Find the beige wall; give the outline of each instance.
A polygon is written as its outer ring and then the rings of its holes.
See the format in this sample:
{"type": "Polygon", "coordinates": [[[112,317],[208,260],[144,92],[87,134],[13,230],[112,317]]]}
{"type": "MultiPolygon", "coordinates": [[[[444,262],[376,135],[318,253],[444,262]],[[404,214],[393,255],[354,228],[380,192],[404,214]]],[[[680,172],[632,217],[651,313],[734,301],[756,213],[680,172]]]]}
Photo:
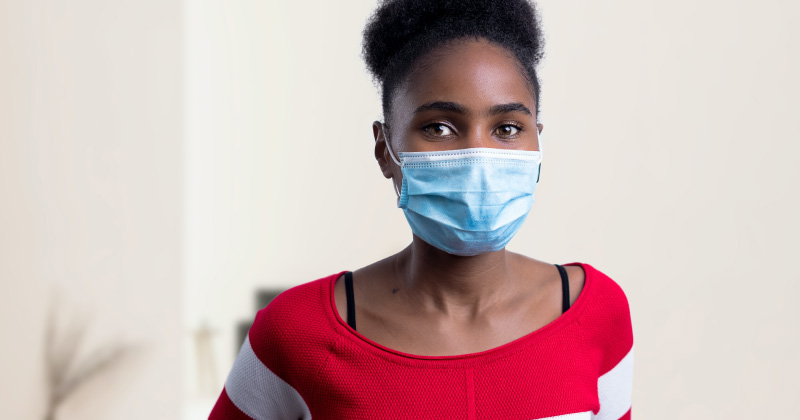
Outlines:
{"type": "Polygon", "coordinates": [[[41,419],[48,411],[48,400],[59,393],[64,395],[53,419],[173,419],[179,417],[180,379],[179,361],[182,213],[182,11],[180,1],[111,2],[92,0],[57,2],[0,0],[0,344],[0,405],[3,419],[41,419]],[[61,388],[50,386],[50,374],[59,371],[61,388]],[[108,358],[110,364],[96,366],[108,358]]]}

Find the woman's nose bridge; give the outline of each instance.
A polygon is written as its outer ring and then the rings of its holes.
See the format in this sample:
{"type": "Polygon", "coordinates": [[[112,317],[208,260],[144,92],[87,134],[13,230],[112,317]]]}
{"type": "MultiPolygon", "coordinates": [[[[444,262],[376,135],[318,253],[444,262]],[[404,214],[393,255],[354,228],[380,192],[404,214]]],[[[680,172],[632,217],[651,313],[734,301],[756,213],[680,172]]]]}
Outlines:
{"type": "Polygon", "coordinates": [[[465,148],[473,148],[490,146],[492,140],[490,131],[487,128],[485,123],[477,121],[471,123],[464,132],[464,136],[462,136],[463,142],[465,148]]]}

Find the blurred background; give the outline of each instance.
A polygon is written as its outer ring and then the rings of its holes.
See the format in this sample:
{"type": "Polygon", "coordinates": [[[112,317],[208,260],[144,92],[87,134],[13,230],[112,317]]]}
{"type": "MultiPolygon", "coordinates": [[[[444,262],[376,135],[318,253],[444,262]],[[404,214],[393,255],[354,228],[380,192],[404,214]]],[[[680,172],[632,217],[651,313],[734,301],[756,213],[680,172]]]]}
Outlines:
{"type": "MultiPolygon", "coordinates": [[[[358,268],[402,249],[412,238],[389,181],[383,178],[372,156],[372,121],[381,119],[379,96],[360,60],[361,32],[376,0],[321,1],[176,0],[100,1],[0,0],[0,406],[8,419],[205,419],[215,402],[254,312],[283,289],[343,270],[358,268]]],[[[539,0],[547,44],[541,68],[544,164],[533,213],[508,248],[551,263],[587,262],[614,278],[629,296],[636,349],[633,404],[636,417],[650,419],[792,418],[800,385],[800,277],[793,264],[798,261],[800,156],[800,26],[800,5],[785,1],[677,0],[672,2],[539,0]]]]}

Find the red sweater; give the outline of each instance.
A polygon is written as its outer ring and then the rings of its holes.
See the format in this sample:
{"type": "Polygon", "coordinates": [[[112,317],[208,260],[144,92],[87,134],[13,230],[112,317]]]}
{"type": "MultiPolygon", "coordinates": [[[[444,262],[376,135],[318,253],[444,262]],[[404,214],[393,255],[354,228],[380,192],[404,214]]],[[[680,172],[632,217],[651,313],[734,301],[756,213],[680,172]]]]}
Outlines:
{"type": "Polygon", "coordinates": [[[479,353],[437,357],[406,354],[375,343],[349,327],[336,310],[333,292],[335,282],[340,273],[298,286],[284,292],[258,313],[209,419],[371,419],[549,419],[553,420],[630,419],[633,365],[633,337],[627,297],[617,283],[588,264],[570,263],[582,266],[586,274],[585,284],[574,305],[551,323],[510,343],[479,353]]]}

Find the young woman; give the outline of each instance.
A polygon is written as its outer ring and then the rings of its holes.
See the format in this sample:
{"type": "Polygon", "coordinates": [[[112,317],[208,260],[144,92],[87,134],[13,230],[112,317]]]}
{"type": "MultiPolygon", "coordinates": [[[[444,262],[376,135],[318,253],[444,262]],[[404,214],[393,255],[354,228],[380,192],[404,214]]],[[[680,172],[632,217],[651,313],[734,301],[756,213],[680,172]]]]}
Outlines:
{"type": "Polygon", "coordinates": [[[410,245],[396,254],[354,272],[346,271],[289,289],[258,313],[210,419],[630,419],[634,341],[626,296],[614,281],[586,263],[550,264],[505,250],[505,246],[528,215],[541,168],[540,88],[535,68],[542,55],[543,40],[535,7],[526,0],[389,0],[383,1],[364,31],[364,58],[382,89],[384,122],[374,122],[375,156],[382,175],[391,180],[414,236],[410,245]]]}

